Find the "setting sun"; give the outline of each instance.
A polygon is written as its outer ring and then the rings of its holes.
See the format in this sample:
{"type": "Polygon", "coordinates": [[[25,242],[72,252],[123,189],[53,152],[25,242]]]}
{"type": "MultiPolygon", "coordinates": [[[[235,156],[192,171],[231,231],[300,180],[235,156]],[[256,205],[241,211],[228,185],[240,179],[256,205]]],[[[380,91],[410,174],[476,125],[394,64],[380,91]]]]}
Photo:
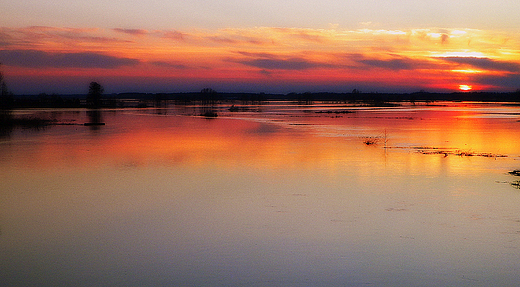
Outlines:
{"type": "Polygon", "coordinates": [[[472,86],[470,85],[459,85],[459,90],[464,91],[468,91],[472,90],[472,86]]]}

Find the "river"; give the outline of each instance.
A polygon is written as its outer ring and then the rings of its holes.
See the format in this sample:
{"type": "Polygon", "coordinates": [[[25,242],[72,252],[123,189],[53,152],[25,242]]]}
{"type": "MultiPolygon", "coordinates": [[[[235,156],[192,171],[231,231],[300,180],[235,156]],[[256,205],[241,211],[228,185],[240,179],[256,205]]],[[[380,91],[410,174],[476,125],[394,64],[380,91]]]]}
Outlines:
{"type": "Polygon", "coordinates": [[[520,280],[520,178],[509,173],[520,168],[520,107],[495,103],[450,102],[382,107],[317,103],[304,106],[286,102],[272,102],[260,105],[222,104],[211,108],[219,114],[214,118],[198,116],[207,107],[171,104],[161,108],[88,110],[84,109],[20,110],[12,112],[17,116],[29,115],[52,118],[57,124],[38,129],[15,128],[0,136],[0,281],[2,286],[494,286],[516,286],[520,280]],[[90,122],[101,122],[105,125],[84,126],[90,122]]]}

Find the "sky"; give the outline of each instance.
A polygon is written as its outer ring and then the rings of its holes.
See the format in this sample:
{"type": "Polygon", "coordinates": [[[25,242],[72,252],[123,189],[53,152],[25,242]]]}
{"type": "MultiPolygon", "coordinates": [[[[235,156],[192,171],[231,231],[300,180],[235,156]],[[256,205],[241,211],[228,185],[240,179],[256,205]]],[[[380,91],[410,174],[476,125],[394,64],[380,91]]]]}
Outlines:
{"type": "Polygon", "coordinates": [[[435,0],[304,0],[226,1],[204,0],[179,1],[175,0],[94,0],[82,1],[0,0],[2,15],[0,19],[0,67],[9,89],[15,94],[85,94],[91,81],[102,83],[106,93],[135,92],[194,92],[208,87],[220,92],[257,92],[278,93],[301,92],[349,92],[355,89],[365,92],[413,92],[421,90],[434,92],[475,91],[515,91],[520,88],[520,0],[435,0]]]}

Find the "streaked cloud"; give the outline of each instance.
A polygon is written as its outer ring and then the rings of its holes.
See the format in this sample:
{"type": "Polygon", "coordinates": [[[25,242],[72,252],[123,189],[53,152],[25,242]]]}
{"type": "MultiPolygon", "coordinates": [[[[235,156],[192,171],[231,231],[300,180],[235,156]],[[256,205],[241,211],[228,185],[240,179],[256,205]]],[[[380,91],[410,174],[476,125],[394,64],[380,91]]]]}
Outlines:
{"type": "Polygon", "coordinates": [[[149,63],[155,66],[164,68],[181,69],[187,69],[188,67],[188,66],[176,62],[158,61],[154,61],[149,63]]]}
{"type": "Polygon", "coordinates": [[[409,60],[403,59],[378,60],[376,59],[368,60],[370,59],[365,59],[358,62],[365,65],[378,68],[382,68],[392,70],[398,71],[399,70],[406,70],[413,69],[414,67],[413,62],[409,60]]]}
{"type": "Polygon", "coordinates": [[[510,74],[506,75],[479,75],[474,78],[474,82],[487,86],[492,87],[495,89],[503,90],[505,88],[511,91],[520,89],[520,74],[510,74]]]}
{"type": "Polygon", "coordinates": [[[351,68],[372,69],[381,69],[393,71],[409,70],[426,69],[433,69],[440,68],[440,66],[434,62],[429,60],[422,57],[414,58],[410,58],[394,54],[380,54],[374,55],[372,54],[366,55],[358,53],[352,53],[345,56],[347,58],[355,64],[351,68]]]}
{"type": "Polygon", "coordinates": [[[239,63],[246,65],[268,70],[278,69],[283,70],[302,70],[320,67],[327,66],[329,65],[325,64],[317,63],[306,60],[302,58],[289,58],[287,59],[256,59],[239,61],[239,63]]]}
{"type": "Polygon", "coordinates": [[[185,39],[186,34],[182,32],[176,31],[165,31],[162,33],[162,37],[165,38],[169,39],[174,40],[180,41],[185,39]]]}
{"type": "Polygon", "coordinates": [[[3,32],[0,30],[0,47],[6,47],[10,46],[13,41],[11,36],[7,33],[3,32]]]}
{"type": "Polygon", "coordinates": [[[335,31],[333,30],[314,29],[296,28],[272,28],[272,31],[284,35],[288,36],[295,39],[302,40],[307,42],[322,43],[328,42],[330,38],[330,33],[326,33],[335,31]]]}
{"type": "Polygon", "coordinates": [[[262,45],[266,44],[266,42],[258,39],[256,39],[249,37],[234,37],[214,36],[210,36],[206,38],[208,39],[219,44],[230,45],[236,45],[234,46],[243,45],[262,45]]]}
{"type": "Polygon", "coordinates": [[[117,57],[91,52],[69,53],[50,53],[42,51],[32,50],[0,50],[0,61],[6,65],[31,68],[96,68],[113,69],[125,66],[134,66],[139,64],[140,60],[121,57],[117,57]]]}
{"type": "Polygon", "coordinates": [[[304,70],[316,68],[337,68],[337,65],[326,62],[309,59],[305,57],[307,53],[302,53],[299,55],[279,55],[272,53],[254,53],[243,51],[238,51],[237,54],[247,57],[244,59],[229,59],[229,61],[239,63],[244,65],[262,69],[264,72],[270,70],[304,70]]]}
{"type": "Polygon", "coordinates": [[[118,28],[114,28],[113,31],[120,33],[127,34],[135,36],[142,36],[148,34],[148,32],[147,30],[139,29],[128,29],[118,28]]]}
{"type": "MultiPolygon", "coordinates": [[[[250,84],[262,82],[262,85],[285,83],[293,88],[302,83],[308,85],[326,83],[338,86],[359,83],[358,88],[379,82],[379,87],[398,85],[417,85],[423,88],[447,88],[446,82],[453,86],[463,77],[468,83],[495,74],[520,73],[520,37],[514,37],[503,32],[468,29],[425,28],[421,29],[341,29],[337,26],[325,29],[263,27],[208,30],[195,29],[188,30],[156,30],[113,28],[109,29],[91,28],[68,28],[36,26],[21,28],[0,28],[0,59],[6,66],[32,68],[43,74],[58,73],[59,68],[105,69],[104,74],[107,78],[113,73],[114,78],[135,77],[160,78],[167,82],[173,79],[186,83],[203,81],[223,83],[227,81],[238,87],[242,80],[250,84]],[[467,70],[478,70],[478,74],[463,72],[467,70]]],[[[24,71],[11,69],[6,72],[22,75],[24,71]]],[[[504,87],[509,88],[510,81],[504,78],[504,87]]],[[[84,75],[95,72],[81,70],[84,75]]]]}
{"type": "Polygon", "coordinates": [[[362,67],[367,68],[379,68],[386,69],[394,71],[405,70],[409,70],[417,68],[418,64],[418,61],[407,58],[402,58],[404,57],[386,59],[368,58],[355,54],[352,58],[353,61],[357,63],[362,65],[362,67]]]}
{"type": "Polygon", "coordinates": [[[520,64],[512,62],[501,61],[495,60],[489,58],[471,57],[443,57],[442,60],[449,62],[466,65],[469,65],[476,68],[493,71],[520,72],[520,64]]]}
{"type": "Polygon", "coordinates": [[[244,56],[258,58],[271,59],[275,59],[277,56],[275,54],[271,53],[256,53],[244,51],[238,51],[237,53],[244,56]]]}
{"type": "Polygon", "coordinates": [[[93,28],[65,28],[57,27],[35,26],[30,27],[14,28],[8,28],[4,27],[0,28],[0,41],[4,41],[4,46],[27,49],[50,49],[58,47],[70,48],[78,46],[93,45],[128,44],[132,42],[125,39],[121,39],[112,35],[105,30],[93,28]]]}
{"type": "Polygon", "coordinates": [[[220,43],[227,44],[235,44],[239,43],[239,41],[234,39],[230,38],[216,36],[212,36],[207,38],[209,39],[209,40],[220,43]]]}

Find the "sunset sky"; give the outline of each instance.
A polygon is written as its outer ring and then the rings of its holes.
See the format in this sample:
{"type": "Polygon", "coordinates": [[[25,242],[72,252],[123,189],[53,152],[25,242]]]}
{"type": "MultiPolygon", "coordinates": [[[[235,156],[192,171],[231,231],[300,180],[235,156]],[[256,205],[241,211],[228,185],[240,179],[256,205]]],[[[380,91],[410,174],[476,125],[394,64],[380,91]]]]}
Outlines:
{"type": "Polygon", "coordinates": [[[97,81],[105,87],[106,93],[131,92],[192,92],[207,87],[223,92],[271,92],[280,93],[313,91],[348,92],[354,89],[369,92],[412,92],[420,90],[447,92],[463,90],[514,91],[520,88],[520,1],[514,0],[434,0],[327,0],[317,1],[305,0],[225,1],[203,0],[180,1],[176,0],[98,0],[78,1],[0,0],[2,15],[0,19],[0,55],[1,69],[10,90],[16,94],[59,93],[87,93],[89,82],[97,81]]]}

